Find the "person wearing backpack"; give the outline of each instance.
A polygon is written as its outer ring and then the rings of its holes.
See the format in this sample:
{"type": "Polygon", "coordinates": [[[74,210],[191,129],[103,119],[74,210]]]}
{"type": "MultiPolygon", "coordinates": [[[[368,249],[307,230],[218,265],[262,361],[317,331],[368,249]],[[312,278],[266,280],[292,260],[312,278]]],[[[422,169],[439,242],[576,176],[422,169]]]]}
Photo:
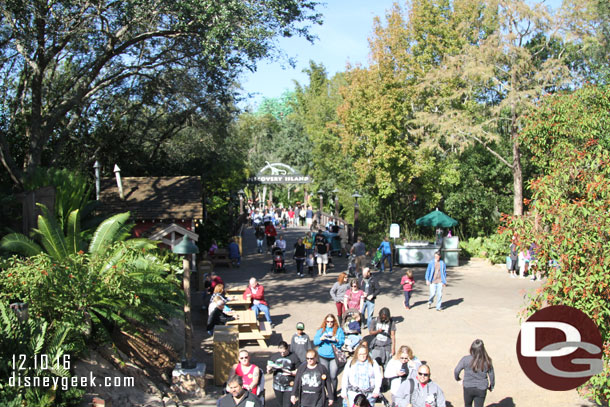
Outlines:
{"type": "Polygon", "coordinates": [[[355,397],[359,394],[364,394],[372,406],[380,395],[380,390],[382,382],[382,373],[379,364],[370,356],[368,346],[362,343],[356,347],[353,357],[345,366],[342,378],[341,389],[341,396],[343,400],[347,400],[347,406],[353,406],[355,397]]]}
{"type": "Polygon", "coordinates": [[[417,383],[413,383],[410,379],[404,381],[400,386],[395,396],[396,403],[398,407],[406,407],[410,405],[413,407],[446,407],[446,402],[443,391],[436,383],[431,380],[431,371],[429,365],[423,364],[418,368],[417,379],[417,383]]]}

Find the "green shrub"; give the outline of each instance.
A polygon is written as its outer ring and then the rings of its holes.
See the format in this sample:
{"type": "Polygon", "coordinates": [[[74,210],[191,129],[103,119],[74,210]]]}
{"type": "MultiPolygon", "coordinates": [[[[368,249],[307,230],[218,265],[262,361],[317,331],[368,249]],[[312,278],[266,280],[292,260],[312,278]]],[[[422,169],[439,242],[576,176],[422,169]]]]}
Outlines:
{"type": "Polygon", "coordinates": [[[497,233],[490,236],[486,237],[483,241],[481,249],[481,255],[487,258],[494,264],[501,264],[505,263],[506,256],[509,254],[510,240],[511,236],[507,233],[499,234],[501,233],[497,233]]]}
{"type": "Polygon", "coordinates": [[[462,255],[468,257],[483,257],[482,253],[483,237],[478,237],[476,238],[470,238],[466,241],[462,240],[459,243],[460,247],[462,250],[462,255]]]}
{"type": "Polygon", "coordinates": [[[19,385],[19,378],[48,377],[62,378],[66,380],[71,377],[69,370],[69,352],[73,351],[72,345],[67,341],[70,329],[64,326],[52,325],[43,319],[31,316],[25,321],[19,321],[15,314],[4,301],[0,301],[0,358],[3,362],[0,366],[0,405],[10,407],[34,406],[38,407],[55,406],[73,406],[78,405],[84,391],[75,387],[65,388],[67,386],[32,387],[19,385]],[[41,354],[48,358],[48,365],[43,370],[41,354]],[[34,360],[39,361],[37,367],[32,366],[34,360]],[[14,375],[14,383],[10,382],[14,375]]]}

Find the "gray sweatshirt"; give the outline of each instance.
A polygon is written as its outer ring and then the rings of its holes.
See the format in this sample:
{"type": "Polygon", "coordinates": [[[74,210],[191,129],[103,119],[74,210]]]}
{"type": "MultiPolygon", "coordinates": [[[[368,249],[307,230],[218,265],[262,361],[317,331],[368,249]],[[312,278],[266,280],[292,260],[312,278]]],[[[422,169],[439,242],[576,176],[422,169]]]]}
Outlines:
{"type": "Polygon", "coordinates": [[[334,284],[330,290],[330,294],[332,299],[336,302],[343,302],[344,300],[345,295],[350,286],[347,282],[343,284],[339,284],[338,280],[334,284]]]}
{"type": "Polygon", "coordinates": [[[459,376],[462,370],[464,370],[463,387],[466,388],[476,388],[481,390],[485,390],[489,388],[493,390],[495,383],[495,377],[493,367],[488,370],[480,372],[474,372],[471,367],[473,358],[470,354],[462,358],[454,370],[454,376],[456,380],[460,380],[459,376]],[[488,375],[489,377],[489,383],[488,380],[488,375]]]}
{"type": "Polygon", "coordinates": [[[413,387],[413,393],[409,395],[411,385],[409,380],[405,380],[400,386],[395,394],[394,399],[399,407],[406,407],[410,401],[414,407],[427,407],[428,404],[431,407],[446,407],[446,402],[441,388],[434,382],[430,380],[424,387],[416,380],[413,387]]]}

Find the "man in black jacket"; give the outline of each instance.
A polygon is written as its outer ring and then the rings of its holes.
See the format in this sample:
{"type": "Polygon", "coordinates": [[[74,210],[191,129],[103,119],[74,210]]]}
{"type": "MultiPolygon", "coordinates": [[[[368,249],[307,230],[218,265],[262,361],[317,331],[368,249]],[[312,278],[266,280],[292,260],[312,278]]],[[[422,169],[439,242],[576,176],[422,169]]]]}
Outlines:
{"type": "Polygon", "coordinates": [[[229,379],[227,383],[229,394],[227,394],[218,400],[217,407],[262,407],[261,400],[253,394],[243,388],[243,380],[239,375],[232,375],[229,379]]]}
{"type": "Polygon", "coordinates": [[[375,301],[376,297],[380,294],[379,286],[375,278],[368,267],[363,268],[363,277],[360,282],[360,286],[366,295],[364,303],[364,307],[363,314],[366,315],[367,322],[367,326],[368,330],[371,330],[371,324],[374,312],[375,301]]]}

